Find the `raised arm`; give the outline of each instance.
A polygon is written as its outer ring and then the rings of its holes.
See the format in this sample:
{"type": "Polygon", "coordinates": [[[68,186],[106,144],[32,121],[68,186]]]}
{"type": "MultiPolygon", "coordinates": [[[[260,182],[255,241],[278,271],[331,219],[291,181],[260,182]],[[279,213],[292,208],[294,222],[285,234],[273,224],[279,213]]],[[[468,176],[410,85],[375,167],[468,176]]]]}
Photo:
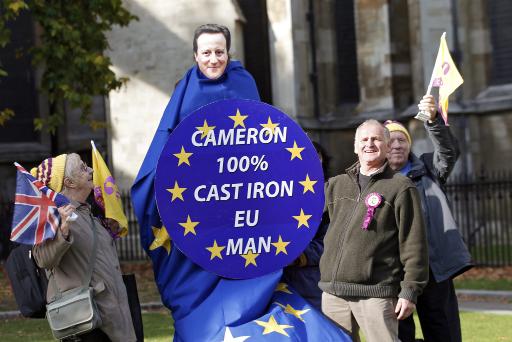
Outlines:
{"type": "Polygon", "coordinates": [[[430,120],[424,124],[428,134],[428,135],[434,146],[434,152],[432,153],[422,155],[421,158],[428,168],[430,172],[434,174],[443,183],[445,183],[455,165],[460,153],[457,140],[451,132],[450,127],[445,125],[441,117],[437,113],[435,101],[433,95],[425,95],[418,105],[418,109],[430,112],[430,120]]]}

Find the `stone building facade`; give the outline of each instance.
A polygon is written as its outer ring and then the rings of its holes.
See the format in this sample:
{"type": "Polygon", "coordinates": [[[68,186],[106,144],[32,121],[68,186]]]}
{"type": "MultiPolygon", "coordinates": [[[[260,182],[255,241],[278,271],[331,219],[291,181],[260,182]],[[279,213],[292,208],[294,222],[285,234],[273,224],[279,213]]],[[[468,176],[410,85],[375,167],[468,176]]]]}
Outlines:
{"type": "MultiPolygon", "coordinates": [[[[510,169],[512,114],[512,37],[512,4],[506,0],[342,0],[172,0],[124,0],[125,7],[140,18],[125,28],[116,28],[109,34],[110,50],[115,72],[131,79],[120,91],[111,93],[108,99],[98,99],[96,116],[108,120],[109,128],[105,131],[89,131],[75,122],[76,113],[70,112],[67,123],[59,132],[57,152],[75,150],[87,152],[92,137],[108,155],[108,161],[122,190],[129,188],[140,166],[176,82],[192,64],[192,37],[194,28],[205,22],[215,22],[227,25],[233,33],[232,54],[243,62],[256,79],[263,99],[287,113],[303,126],[312,138],[322,143],[333,158],[330,174],[337,174],[354,161],[353,136],[355,127],[365,119],[399,119],[409,126],[414,138],[417,152],[431,149],[420,121],[412,119],[416,111],[416,105],[427,87],[442,32],[447,32],[447,41],[465,82],[450,99],[450,123],[461,144],[463,155],[456,172],[476,173],[482,169],[510,169]]],[[[48,134],[24,134],[26,138],[18,139],[15,133],[0,139],[0,161],[1,193],[13,194],[15,174],[11,164],[15,159],[30,167],[51,153],[52,142],[48,134]]],[[[31,92],[36,115],[45,116],[45,102],[34,85],[31,92]]],[[[5,133],[28,128],[31,118],[21,118],[20,126],[3,128],[5,133]]],[[[21,74],[33,84],[37,84],[38,72],[21,74]]]]}
{"type": "MultiPolygon", "coordinates": [[[[396,119],[403,121],[412,132],[415,142],[414,150],[419,153],[431,150],[430,142],[426,138],[421,122],[412,119],[416,111],[416,104],[426,91],[442,33],[446,32],[450,48],[465,82],[451,97],[449,122],[459,140],[463,153],[455,172],[471,174],[483,170],[511,169],[512,165],[504,156],[512,156],[512,112],[511,99],[512,69],[506,61],[512,58],[510,33],[512,14],[512,4],[499,0],[488,1],[440,0],[433,1],[403,0],[341,1],[329,0],[307,1],[289,1],[293,46],[289,51],[281,51],[280,55],[293,54],[296,68],[291,72],[296,76],[294,99],[295,106],[288,111],[316,139],[326,146],[333,159],[331,174],[339,173],[354,161],[353,146],[354,128],[365,119],[374,118],[379,120],[396,119]]],[[[272,74],[272,78],[284,78],[285,74],[272,74]]],[[[273,16],[269,11],[270,22],[273,16]]]]}
{"type": "Polygon", "coordinates": [[[431,1],[409,0],[237,0],[173,1],[171,6],[167,1],[145,1],[127,0],[125,5],[141,19],[127,29],[115,30],[110,37],[114,66],[119,75],[131,77],[126,89],[110,95],[111,155],[120,187],[128,188],[137,171],[175,83],[191,64],[191,40],[193,29],[203,22],[217,22],[227,25],[234,33],[234,53],[255,77],[265,100],[292,116],[310,135],[324,145],[333,158],[330,174],[337,174],[356,160],[353,151],[354,128],[366,118],[401,120],[410,128],[415,141],[414,150],[419,153],[432,149],[420,122],[414,119],[416,104],[426,91],[442,33],[446,31],[448,43],[465,82],[451,97],[449,122],[460,141],[463,154],[455,172],[475,173],[483,169],[510,169],[512,165],[503,156],[512,156],[512,98],[512,71],[503,60],[512,56],[507,50],[512,44],[508,36],[512,15],[512,6],[506,0],[439,0],[431,1]]]}
{"type": "Polygon", "coordinates": [[[192,47],[193,32],[198,25],[211,22],[226,25],[232,33],[231,52],[234,58],[243,60],[243,42],[242,33],[244,18],[236,1],[226,0],[204,0],[198,1],[176,0],[172,1],[162,0],[145,1],[141,0],[129,0],[124,2],[127,9],[139,17],[138,21],[132,23],[126,28],[114,29],[109,38],[111,49],[109,53],[114,65],[116,75],[129,77],[129,82],[121,91],[111,93],[109,97],[110,153],[117,183],[123,189],[129,188],[135,177],[146,153],[176,83],[194,63],[192,47]]]}

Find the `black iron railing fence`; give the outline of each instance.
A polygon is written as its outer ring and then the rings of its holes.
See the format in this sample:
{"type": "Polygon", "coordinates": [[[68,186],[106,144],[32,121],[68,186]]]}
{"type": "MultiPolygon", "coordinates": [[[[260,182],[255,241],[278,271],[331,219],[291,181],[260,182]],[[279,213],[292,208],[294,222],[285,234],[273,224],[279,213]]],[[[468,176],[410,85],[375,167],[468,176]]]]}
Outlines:
{"type": "MultiPolygon", "coordinates": [[[[482,266],[512,266],[512,170],[503,172],[485,173],[476,176],[466,177],[468,176],[452,177],[445,188],[460,230],[470,250],[476,264],[482,266]]],[[[128,192],[122,194],[123,205],[129,222],[129,235],[117,241],[118,254],[121,260],[126,261],[144,260],[148,259],[140,244],[139,228],[133,210],[129,194],[128,192]]],[[[7,254],[9,243],[9,235],[12,216],[12,202],[0,200],[0,259],[4,259],[7,254]]]]}
{"type": "Polygon", "coordinates": [[[460,176],[451,178],[446,187],[446,191],[449,199],[457,222],[469,249],[476,264],[482,266],[507,266],[512,265],[512,171],[503,171],[501,172],[490,172],[471,177],[460,176]]]}
{"type": "Polygon", "coordinates": [[[128,235],[122,238],[117,240],[117,249],[120,260],[125,261],[146,260],[150,260],[143,249],[140,240],[140,228],[137,222],[133,208],[129,192],[123,192],[121,197],[122,199],[124,210],[128,220],[128,235]]]}

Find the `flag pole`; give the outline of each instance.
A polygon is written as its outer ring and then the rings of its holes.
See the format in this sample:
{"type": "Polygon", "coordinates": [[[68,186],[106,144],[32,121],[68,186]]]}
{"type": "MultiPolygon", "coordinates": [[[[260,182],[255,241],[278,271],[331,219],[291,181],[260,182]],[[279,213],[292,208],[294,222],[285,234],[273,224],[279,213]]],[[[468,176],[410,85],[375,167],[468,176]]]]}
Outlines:
{"type": "MultiPolygon", "coordinates": [[[[429,112],[425,111],[419,111],[415,117],[415,119],[426,122],[430,119],[430,115],[429,112]]],[[[434,77],[436,68],[436,64],[434,64],[434,65],[429,83],[427,90],[425,95],[430,95],[433,84],[434,77]]],[[[446,34],[444,31],[440,39],[440,40],[444,38],[445,38],[446,34]]],[[[437,61],[437,56],[436,58],[436,63],[437,61]]]]}
{"type": "MultiPolygon", "coordinates": [[[[436,65],[435,64],[431,75],[430,81],[428,86],[427,91],[425,95],[430,95],[433,83],[434,78],[435,70],[436,65]]],[[[443,33],[440,39],[441,39],[445,38],[446,34],[446,32],[443,32],[443,33]]],[[[436,61],[437,63],[437,59],[436,57],[436,61]]]]}

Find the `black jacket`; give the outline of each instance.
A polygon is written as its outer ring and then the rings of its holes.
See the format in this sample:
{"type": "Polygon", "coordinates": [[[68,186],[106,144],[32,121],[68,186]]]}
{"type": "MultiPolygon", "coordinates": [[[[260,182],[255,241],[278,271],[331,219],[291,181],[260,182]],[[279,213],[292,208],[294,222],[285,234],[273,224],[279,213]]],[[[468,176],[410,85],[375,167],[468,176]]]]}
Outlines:
{"type": "Polygon", "coordinates": [[[305,265],[295,265],[284,267],[282,281],[288,284],[292,287],[303,297],[316,307],[321,312],[321,300],[322,292],[318,286],[320,278],[319,261],[324,249],[324,240],[329,224],[329,217],[326,211],[323,216],[315,236],[308,246],[302,254],[304,258],[305,265]]]}
{"type": "Polygon", "coordinates": [[[442,188],[456,163],[459,153],[458,145],[448,126],[445,126],[439,115],[432,124],[425,124],[428,134],[434,146],[434,152],[422,154],[419,158],[411,152],[409,156],[412,166],[407,175],[415,184],[419,192],[427,230],[429,257],[429,264],[436,282],[440,282],[456,276],[464,272],[473,266],[469,252],[464,243],[453,216],[445,194],[442,188]]]}

